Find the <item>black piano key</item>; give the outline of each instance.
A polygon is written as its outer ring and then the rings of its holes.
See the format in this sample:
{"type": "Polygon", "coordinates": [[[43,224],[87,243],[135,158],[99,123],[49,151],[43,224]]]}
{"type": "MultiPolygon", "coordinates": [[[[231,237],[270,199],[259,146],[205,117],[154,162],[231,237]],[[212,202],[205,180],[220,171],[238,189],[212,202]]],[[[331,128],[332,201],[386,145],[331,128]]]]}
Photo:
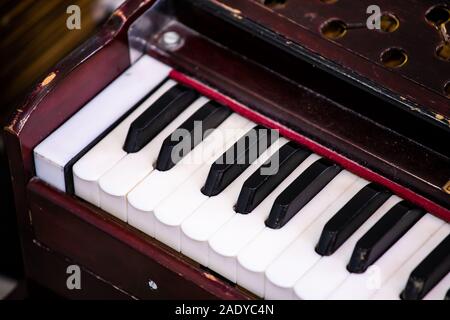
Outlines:
{"type": "Polygon", "coordinates": [[[426,212],[421,209],[416,207],[405,201],[401,201],[392,208],[363,236],[359,240],[356,244],[349,263],[347,267],[348,271],[355,273],[362,273],[380,257],[408,231],[426,212]]]}
{"type": "Polygon", "coordinates": [[[275,229],[281,228],[293,218],[295,214],[299,211],[326,186],[342,169],[337,165],[332,163],[327,160],[322,158],[315,162],[307,169],[282,192],[275,201],[268,218],[265,223],[267,227],[275,229]]]}
{"type": "Polygon", "coordinates": [[[175,166],[177,162],[181,160],[187,154],[186,151],[190,151],[202,141],[212,129],[216,128],[231,114],[231,110],[213,101],[210,101],[198,110],[177,129],[177,134],[183,134],[181,137],[177,135],[177,139],[173,139],[173,134],[166,138],[162,145],[157,161],[156,168],[160,171],[165,171],[169,170],[175,166]]]}
{"type": "Polygon", "coordinates": [[[213,196],[217,195],[222,191],[255,161],[278,137],[269,129],[265,128],[262,126],[256,126],[248,132],[220,157],[213,163],[204,186],[201,191],[204,194],[208,196],[213,196]]]}
{"type": "Polygon", "coordinates": [[[278,172],[274,174],[264,174],[263,170],[258,170],[249,177],[244,183],[238,198],[238,200],[234,210],[238,213],[247,214],[251,212],[290,174],[312,153],[293,142],[289,142],[279,149],[261,168],[267,168],[271,166],[271,164],[278,162],[278,172]]]}
{"type": "Polygon", "coordinates": [[[64,167],[64,177],[66,193],[72,195],[75,193],[73,173],[73,166],[98,143],[103,139],[121,123],[143,103],[166,83],[167,79],[167,77],[149,92],[132,107],[98,136],[93,140],[84,148],[69,161],[64,167]]]}
{"type": "Polygon", "coordinates": [[[437,284],[450,272],[450,235],[448,235],[414,270],[413,270],[408,280],[405,288],[401,296],[405,300],[420,300],[437,284]]]}
{"type": "Polygon", "coordinates": [[[134,153],[139,151],[159,133],[164,128],[178,116],[183,111],[200,96],[197,92],[182,85],[177,84],[165,93],[135,120],[131,123],[123,148],[128,153],[134,153]]]}
{"type": "Polygon", "coordinates": [[[449,290],[447,292],[445,298],[444,296],[444,300],[450,300],[450,287],[449,290]]]}
{"type": "Polygon", "coordinates": [[[321,255],[328,256],[334,253],[360,226],[387,200],[392,195],[389,191],[378,185],[373,183],[370,183],[363,188],[346,204],[325,224],[318,243],[316,247],[316,252],[321,255]]]}

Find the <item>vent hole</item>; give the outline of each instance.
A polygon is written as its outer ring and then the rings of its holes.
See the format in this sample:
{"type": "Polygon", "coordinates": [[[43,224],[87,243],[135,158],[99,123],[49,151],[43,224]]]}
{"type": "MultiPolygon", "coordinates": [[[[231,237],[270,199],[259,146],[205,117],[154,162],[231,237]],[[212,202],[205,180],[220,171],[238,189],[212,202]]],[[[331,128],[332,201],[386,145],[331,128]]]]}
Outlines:
{"type": "Polygon", "coordinates": [[[399,68],[403,66],[407,63],[408,59],[408,57],[405,51],[401,49],[397,48],[390,48],[388,49],[382,53],[380,58],[382,63],[387,67],[392,68],[399,68]]]}
{"type": "Polygon", "coordinates": [[[436,50],[436,55],[441,59],[446,61],[450,61],[450,45],[449,43],[445,43],[438,46],[436,50]]]}
{"type": "Polygon", "coordinates": [[[425,16],[427,22],[432,25],[438,28],[442,24],[446,22],[450,19],[450,14],[449,10],[445,7],[441,5],[440,5],[432,7],[428,10],[425,16]]]}
{"type": "Polygon", "coordinates": [[[390,13],[386,13],[381,16],[381,30],[384,32],[390,33],[395,31],[399,28],[400,24],[400,23],[397,17],[390,13]]]}
{"type": "Polygon", "coordinates": [[[322,35],[327,38],[333,40],[341,38],[345,35],[347,31],[347,27],[346,23],[340,20],[334,19],[326,22],[322,25],[321,30],[322,35]]]}

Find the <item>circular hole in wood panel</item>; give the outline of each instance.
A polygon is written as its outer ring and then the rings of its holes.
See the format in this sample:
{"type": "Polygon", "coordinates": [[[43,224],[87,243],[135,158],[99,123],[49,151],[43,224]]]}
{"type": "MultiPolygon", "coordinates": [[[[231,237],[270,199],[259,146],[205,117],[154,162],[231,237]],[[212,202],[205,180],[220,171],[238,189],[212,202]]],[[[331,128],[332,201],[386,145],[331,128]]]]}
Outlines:
{"type": "Polygon", "coordinates": [[[446,22],[450,19],[450,13],[448,8],[443,5],[439,5],[432,7],[426,12],[425,17],[426,21],[430,24],[436,27],[438,27],[442,24],[446,22]]]}
{"type": "Polygon", "coordinates": [[[288,0],[262,0],[261,2],[266,6],[276,9],[276,8],[280,8],[284,7],[287,1],[288,0]]]}
{"type": "Polygon", "coordinates": [[[383,13],[383,15],[381,17],[381,31],[389,33],[396,31],[399,28],[400,24],[400,23],[397,17],[391,13],[383,13]]]}
{"type": "Polygon", "coordinates": [[[321,32],[323,36],[329,39],[338,39],[343,37],[347,32],[347,27],[346,23],[341,20],[336,19],[332,19],[324,23],[321,27],[321,32]]]}
{"type": "Polygon", "coordinates": [[[382,53],[380,59],[383,64],[387,67],[392,68],[399,68],[403,66],[407,63],[408,59],[408,55],[407,54],[403,49],[397,48],[389,48],[382,53]]]}
{"type": "Polygon", "coordinates": [[[449,99],[450,97],[450,79],[444,86],[444,93],[449,99]]]}
{"type": "Polygon", "coordinates": [[[436,55],[441,59],[446,61],[450,61],[450,44],[446,43],[443,43],[438,46],[436,50],[436,55]]]}

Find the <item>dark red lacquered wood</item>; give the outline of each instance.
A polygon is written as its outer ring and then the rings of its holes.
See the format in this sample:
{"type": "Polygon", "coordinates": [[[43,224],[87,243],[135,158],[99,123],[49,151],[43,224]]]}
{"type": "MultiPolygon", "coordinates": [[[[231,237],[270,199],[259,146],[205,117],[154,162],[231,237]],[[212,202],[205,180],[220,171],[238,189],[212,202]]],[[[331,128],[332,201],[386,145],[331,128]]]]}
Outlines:
{"type": "Polygon", "coordinates": [[[112,283],[106,281],[90,270],[83,267],[77,262],[69,259],[64,255],[58,255],[51,249],[36,240],[25,243],[30,247],[26,249],[27,255],[27,281],[34,283],[49,289],[59,296],[70,299],[93,300],[132,300],[136,298],[126,292],[118,288],[112,283]],[[67,285],[67,279],[72,273],[68,273],[68,268],[72,266],[80,266],[80,289],[70,289],[67,285]]]}
{"type": "MultiPolygon", "coordinates": [[[[229,299],[250,297],[228,283],[217,278],[128,226],[113,219],[102,211],[74,198],[60,193],[37,180],[29,181],[33,176],[33,148],[125,70],[130,65],[126,34],[128,26],[155,1],[128,0],[115,14],[99,34],[65,59],[38,84],[5,131],[5,139],[10,163],[27,272],[30,277],[43,277],[43,281],[52,281],[49,274],[33,271],[34,258],[43,247],[41,241],[49,250],[49,255],[65,255],[102,280],[104,284],[118,287],[128,296],[143,298],[181,297],[222,298],[229,299]],[[164,286],[160,294],[148,292],[146,277],[153,275],[164,285],[171,282],[181,285],[178,292],[164,286]],[[133,262],[129,266],[124,261],[133,262]]],[[[222,102],[251,119],[271,127],[280,129],[287,137],[306,145],[316,152],[332,159],[359,175],[386,185],[403,197],[411,200],[443,218],[449,220],[449,210],[431,200],[448,178],[446,162],[407,140],[399,138],[350,114],[340,114],[331,102],[308,91],[222,47],[218,48],[199,36],[187,34],[185,46],[173,53],[149,51],[151,55],[158,56],[192,76],[173,71],[172,77],[196,88],[205,94],[222,102]],[[337,134],[332,132],[338,122],[353,124],[354,132],[341,131],[337,134]],[[306,107],[300,110],[294,102],[301,98],[306,107]],[[332,108],[329,115],[318,112],[320,107],[332,108]],[[202,81],[226,94],[219,93],[202,83],[202,81]]],[[[304,33],[303,38],[311,49],[324,45],[331,58],[340,52],[327,42],[314,43],[313,38],[304,33]]],[[[259,7],[257,21],[268,19],[266,10],[259,7]]],[[[429,97],[419,88],[417,92],[420,99],[429,97]]],[[[395,86],[395,81],[390,79],[391,73],[385,73],[387,81],[395,86]]],[[[353,62],[349,60],[347,67],[351,68],[353,62]]],[[[282,22],[278,27],[286,28],[282,22]]]]}
{"type": "Polygon", "coordinates": [[[155,2],[154,0],[129,0],[116,11],[105,26],[97,34],[55,66],[42,81],[38,83],[33,91],[18,109],[9,125],[5,129],[5,143],[8,149],[12,177],[20,225],[27,224],[26,194],[25,187],[28,181],[33,175],[33,160],[32,151],[35,146],[58,127],[120,74],[130,65],[129,52],[127,36],[128,27],[138,16],[155,2]]]}
{"type": "Polygon", "coordinates": [[[283,125],[266,116],[251,109],[196,80],[177,71],[171,71],[172,78],[193,88],[200,92],[204,95],[222,103],[245,117],[265,126],[279,130],[282,135],[305,146],[320,155],[332,160],[345,168],[361,177],[385,186],[401,197],[407,199],[431,212],[445,220],[450,222],[450,210],[437,204],[405,187],[386,178],[379,174],[331,149],[326,147],[283,125]]]}
{"type": "MultiPolygon", "coordinates": [[[[179,25],[172,25],[169,30],[176,30],[184,39],[184,46],[175,51],[149,52],[158,55],[162,59],[209,85],[213,88],[233,98],[249,108],[250,112],[257,112],[274,121],[276,127],[286,127],[333,151],[334,154],[349,159],[360,168],[365,168],[368,175],[361,172],[367,179],[374,173],[385,178],[383,184],[391,188],[415,203],[424,205],[438,215],[448,220],[450,216],[448,209],[450,197],[442,189],[450,174],[450,167],[448,159],[398,134],[341,107],[332,101],[269,71],[252,62],[213,43],[207,39],[179,25]],[[209,59],[201,58],[206,51],[209,59]]],[[[374,176],[376,181],[382,181],[374,176]]]]}
{"type": "Polygon", "coordinates": [[[229,11],[229,15],[237,20],[247,18],[283,36],[287,42],[295,43],[312,52],[332,61],[342,68],[342,72],[355,73],[360,75],[368,82],[372,81],[381,84],[392,92],[397,98],[410,100],[415,106],[412,111],[427,114],[434,117],[438,114],[445,117],[439,121],[448,126],[450,118],[450,104],[443,92],[445,82],[449,80],[450,66],[448,62],[438,58],[435,54],[436,48],[442,41],[442,35],[425,20],[426,11],[435,5],[442,4],[446,1],[432,0],[412,0],[407,2],[383,0],[376,2],[383,12],[393,13],[400,19],[400,26],[396,32],[388,33],[369,30],[364,26],[369,15],[365,14],[367,7],[374,4],[372,0],[350,1],[340,1],[330,4],[321,1],[299,0],[287,0],[285,5],[271,8],[262,4],[263,1],[251,0],[218,0],[213,2],[223,9],[229,11]],[[343,38],[330,41],[321,36],[319,31],[323,23],[331,19],[339,19],[350,24],[359,24],[363,26],[356,29],[349,30],[343,38]],[[393,47],[405,49],[409,56],[409,61],[404,67],[396,69],[385,68],[380,62],[380,56],[383,51],[393,47]]]}
{"type": "Polygon", "coordinates": [[[184,260],[181,255],[161,246],[156,242],[98,209],[84,202],[57,191],[34,178],[29,184],[30,204],[31,215],[36,238],[54,250],[68,256],[89,269],[94,270],[98,275],[134,296],[144,299],[208,299],[212,298],[229,299],[248,299],[249,297],[238,289],[195,265],[184,260]],[[148,281],[153,281],[158,285],[158,290],[150,290],[148,281]]]}
{"type": "MultiPolygon", "coordinates": [[[[130,0],[114,13],[108,24],[93,38],[58,64],[41,83],[39,83],[23,105],[15,114],[9,126],[5,128],[5,142],[8,152],[17,208],[27,275],[31,278],[39,278],[41,282],[61,293],[60,284],[54,285],[58,278],[41,272],[34,259],[42,248],[37,244],[41,241],[47,244],[54,256],[56,251],[98,274],[108,276],[111,286],[119,285],[142,298],[200,298],[245,299],[249,297],[245,294],[221,280],[159,247],[154,243],[112,220],[106,215],[98,212],[78,201],[37,182],[31,182],[29,192],[25,189],[33,174],[33,160],[32,151],[34,147],[126,69],[130,63],[128,53],[127,28],[141,13],[152,5],[154,1],[144,1],[130,0]],[[138,271],[145,271],[159,280],[161,289],[153,292],[148,288],[148,280],[131,278],[135,275],[143,276],[138,271]],[[122,261],[120,266],[112,266],[115,261],[122,261]],[[96,242],[99,246],[93,247],[96,242]]],[[[64,293],[66,297],[72,298],[77,296],[64,293]]],[[[92,297],[96,297],[96,292],[92,292],[92,297]]]]}
{"type": "MultiPolygon", "coordinates": [[[[58,264],[59,259],[50,247],[44,254],[42,248],[35,239],[34,231],[29,213],[29,204],[26,186],[34,173],[32,151],[35,146],[92,98],[127,68],[130,64],[128,48],[127,31],[129,25],[144,11],[153,4],[154,0],[128,0],[114,14],[105,26],[92,38],[62,61],[49,72],[48,76],[43,78],[18,109],[10,123],[5,129],[4,136],[10,167],[23,255],[27,277],[48,287],[68,298],[87,298],[114,297],[116,293],[108,294],[108,290],[116,291],[113,283],[94,284],[90,287],[88,279],[86,283],[92,292],[84,291],[82,295],[72,294],[59,289],[65,284],[59,282],[62,278],[52,274],[58,264]]],[[[96,278],[94,266],[90,279],[96,278]]]]}
{"type": "MultiPolygon", "coordinates": [[[[218,45],[210,39],[179,24],[172,24],[168,29],[176,31],[183,37],[183,46],[176,50],[166,50],[159,45],[159,51],[150,50],[149,54],[154,55],[213,88],[233,98],[254,110],[342,155],[397,184],[402,186],[448,210],[450,206],[450,196],[443,189],[450,175],[450,162],[449,158],[411,139],[368,119],[364,116],[349,110],[333,100],[280,75],[237,53],[218,45]]],[[[211,30],[216,30],[208,36],[217,34],[227,26],[206,17],[211,30]]],[[[243,40],[238,38],[240,33],[233,32],[233,39],[243,44],[243,40]]],[[[262,52],[266,52],[263,47],[258,47],[262,52]]],[[[272,60],[278,58],[271,55],[272,60]]],[[[436,137],[441,140],[444,136],[436,137]]],[[[415,201],[411,197],[406,198],[415,201]]]]}

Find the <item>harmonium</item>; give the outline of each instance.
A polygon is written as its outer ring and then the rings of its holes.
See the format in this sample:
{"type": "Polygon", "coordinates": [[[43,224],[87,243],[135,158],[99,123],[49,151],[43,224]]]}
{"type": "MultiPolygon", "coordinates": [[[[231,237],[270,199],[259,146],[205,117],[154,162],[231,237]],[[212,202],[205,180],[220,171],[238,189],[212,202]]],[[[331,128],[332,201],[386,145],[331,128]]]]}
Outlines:
{"type": "Polygon", "coordinates": [[[10,164],[27,277],[67,298],[168,299],[450,299],[450,4],[442,0],[358,0],[128,0],[116,11],[98,33],[60,62],[36,85],[4,131],[10,164]],[[82,291],[67,284],[74,266],[80,270],[82,291]]]}

